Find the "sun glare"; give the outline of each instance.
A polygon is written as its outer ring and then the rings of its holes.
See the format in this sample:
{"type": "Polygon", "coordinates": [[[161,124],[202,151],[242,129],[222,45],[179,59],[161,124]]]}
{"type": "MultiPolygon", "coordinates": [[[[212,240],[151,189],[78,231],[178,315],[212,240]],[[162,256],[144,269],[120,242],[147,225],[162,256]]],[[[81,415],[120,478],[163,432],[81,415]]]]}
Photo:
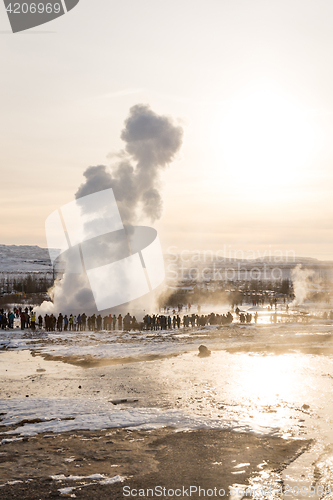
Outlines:
{"type": "Polygon", "coordinates": [[[274,92],[266,90],[258,90],[247,94],[238,99],[230,101],[224,108],[223,118],[219,117],[218,136],[215,140],[217,141],[220,159],[222,154],[224,169],[220,162],[219,169],[227,172],[232,181],[254,188],[270,188],[270,190],[295,181],[309,161],[315,146],[315,133],[307,112],[290,100],[274,92]]]}

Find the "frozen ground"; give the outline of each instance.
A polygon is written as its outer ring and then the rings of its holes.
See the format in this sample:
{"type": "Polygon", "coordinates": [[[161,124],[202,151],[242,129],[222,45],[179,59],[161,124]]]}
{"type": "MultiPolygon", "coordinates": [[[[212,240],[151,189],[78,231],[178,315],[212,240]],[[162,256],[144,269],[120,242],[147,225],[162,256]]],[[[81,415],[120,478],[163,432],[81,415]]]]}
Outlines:
{"type": "Polygon", "coordinates": [[[0,266],[2,274],[16,274],[36,272],[41,273],[52,273],[52,265],[49,257],[49,253],[47,249],[36,246],[20,245],[22,246],[12,245],[0,245],[0,266]]]}
{"type": "MultiPolygon", "coordinates": [[[[44,433],[54,435],[86,429],[93,431],[124,427],[134,430],[159,429],[170,425],[177,431],[185,429],[209,429],[235,431],[263,436],[280,436],[284,438],[313,440],[311,447],[281,473],[285,482],[291,486],[330,485],[333,477],[333,408],[331,396],[333,385],[333,324],[329,321],[312,320],[309,324],[288,323],[219,327],[162,332],[104,332],[42,333],[16,330],[0,332],[0,379],[3,449],[27,437],[44,433]],[[198,358],[197,353],[199,344],[205,344],[213,352],[208,358],[198,358]]],[[[259,477],[262,485],[276,480],[276,471],[266,472],[266,476],[255,474],[251,480],[254,485],[259,477]]]]}

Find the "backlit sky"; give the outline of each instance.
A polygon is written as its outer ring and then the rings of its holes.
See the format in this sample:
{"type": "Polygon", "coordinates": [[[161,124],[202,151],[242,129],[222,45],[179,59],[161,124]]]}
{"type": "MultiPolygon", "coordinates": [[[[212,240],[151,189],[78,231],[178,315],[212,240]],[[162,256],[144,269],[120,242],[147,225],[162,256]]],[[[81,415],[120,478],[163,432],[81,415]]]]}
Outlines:
{"type": "Polygon", "coordinates": [[[131,106],[140,103],[149,104],[156,113],[167,114],[184,127],[184,144],[178,157],[163,174],[161,180],[164,202],[163,216],[156,225],[165,251],[171,246],[181,249],[203,250],[254,251],[258,253],[294,251],[298,255],[333,260],[333,215],[332,202],[333,180],[333,3],[329,0],[160,0],[82,0],[71,12],[50,23],[26,32],[12,35],[4,7],[0,5],[0,50],[1,70],[0,87],[1,243],[46,246],[44,221],[52,211],[71,200],[83,180],[83,172],[87,166],[112,163],[109,154],[122,148],[120,133],[131,106]]]}

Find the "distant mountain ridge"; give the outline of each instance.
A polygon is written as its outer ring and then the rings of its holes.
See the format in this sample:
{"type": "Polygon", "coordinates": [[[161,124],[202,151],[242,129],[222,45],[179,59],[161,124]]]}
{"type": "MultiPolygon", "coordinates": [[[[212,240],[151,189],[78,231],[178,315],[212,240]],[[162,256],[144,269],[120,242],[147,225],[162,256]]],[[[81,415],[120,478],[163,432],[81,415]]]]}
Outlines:
{"type": "MultiPolygon", "coordinates": [[[[0,244],[0,273],[29,273],[33,272],[40,273],[52,273],[53,269],[47,248],[42,248],[36,245],[8,245],[0,244]]],[[[258,265],[279,263],[288,267],[293,267],[299,264],[311,266],[326,266],[330,267],[333,266],[333,261],[323,261],[313,258],[299,257],[265,256],[249,259],[241,259],[225,257],[213,258],[211,261],[208,250],[207,252],[186,252],[186,256],[194,267],[202,265],[209,262],[216,262],[227,265],[238,264],[258,265]],[[191,257],[196,255],[198,257],[191,262],[191,257]],[[199,254],[202,259],[198,260],[199,254]]],[[[166,264],[171,261],[176,263],[175,258],[176,254],[164,254],[166,264]]],[[[181,261],[181,252],[178,253],[178,265],[181,261]]]]}

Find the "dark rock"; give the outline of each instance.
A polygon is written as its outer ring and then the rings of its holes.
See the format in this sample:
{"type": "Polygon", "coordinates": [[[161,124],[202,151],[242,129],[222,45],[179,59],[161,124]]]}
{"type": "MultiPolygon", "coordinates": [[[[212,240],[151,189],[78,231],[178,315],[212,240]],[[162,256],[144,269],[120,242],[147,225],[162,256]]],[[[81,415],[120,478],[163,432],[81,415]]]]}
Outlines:
{"type": "Polygon", "coordinates": [[[206,346],[202,345],[200,345],[199,348],[199,352],[198,356],[201,357],[205,357],[210,355],[211,353],[211,352],[206,346]]]}

